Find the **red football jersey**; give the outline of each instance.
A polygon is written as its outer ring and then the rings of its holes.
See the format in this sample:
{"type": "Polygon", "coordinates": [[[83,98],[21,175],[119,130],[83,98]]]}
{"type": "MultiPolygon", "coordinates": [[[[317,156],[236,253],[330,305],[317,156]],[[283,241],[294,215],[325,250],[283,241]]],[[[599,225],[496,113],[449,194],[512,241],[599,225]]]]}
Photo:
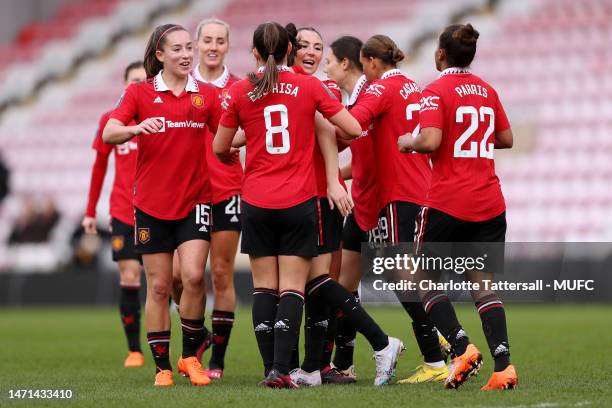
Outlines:
{"type": "MultiPolygon", "coordinates": [[[[318,143],[318,140],[315,140],[316,144],[314,151],[314,164],[318,197],[323,198],[327,197],[327,181],[325,169],[325,162],[318,143]]],[[[333,94],[339,102],[343,101],[340,88],[334,81],[328,80],[322,81],[333,94]]],[[[338,173],[338,177],[341,184],[346,190],[346,185],[341,175],[339,169],[338,173]]]]}
{"type": "Polygon", "coordinates": [[[357,104],[351,109],[351,113],[357,118],[362,125],[372,122],[373,127],[370,133],[373,142],[376,164],[376,178],[378,185],[378,210],[382,209],[386,205],[394,201],[402,201],[423,205],[431,178],[431,169],[427,155],[402,153],[398,150],[397,141],[400,136],[414,131],[419,124],[419,116],[421,91],[417,84],[402,74],[400,70],[394,69],[384,73],[380,79],[372,82],[357,104]]]}
{"type": "MultiPolygon", "coordinates": [[[[212,149],[212,144],[214,139],[214,135],[207,127],[206,136],[206,150],[208,169],[210,178],[212,197],[212,203],[219,203],[237,194],[240,194],[243,175],[242,163],[238,162],[232,165],[228,165],[223,163],[217,158],[212,149]]],[[[219,98],[223,98],[223,95],[227,93],[232,85],[240,79],[231,74],[225,65],[223,74],[215,80],[209,82],[204,80],[199,72],[199,63],[193,71],[194,78],[202,82],[215,86],[220,91],[219,98]]]]}
{"type": "MultiPolygon", "coordinates": [[[[98,130],[92,146],[96,152],[109,156],[113,151],[115,159],[115,175],[110,198],[110,216],[128,225],[134,225],[133,190],[137,158],[137,144],[135,138],[122,144],[118,145],[105,144],[102,138],[102,134],[107,122],[111,115],[112,110],[102,115],[99,124],[98,130]]],[[[91,216],[95,216],[95,208],[99,194],[98,190],[95,200],[91,199],[88,205],[87,215],[91,216]]]]}
{"type": "MultiPolygon", "coordinates": [[[[376,177],[376,164],[372,139],[369,135],[370,127],[369,123],[362,128],[362,135],[352,141],[349,147],[352,155],[351,160],[352,174],[351,195],[355,205],[353,211],[357,223],[362,230],[367,231],[377,226],[378,222],[378,191],[376,177]]],[[[368,85],[365,75],[358,80],[348,102],[349,111],[363,97],[368,85]]]]}
{"type": "Polygon", "coordinates": [[[442,73],[439,78],[428,86],[423,92],[420,122],[421,128],[434,127],[442,130],[442,139],[440,147],[431,154],[433,165],[433,175],[426,205],[466,221],[484,221],[500,215],[505,209],[505,204],[498,178],[495,173],[494,162],[494,134],[510,128],[507,117],[496,92],[491,86],[465,69],[449,68],[442,73]]]}
{"type": "Polygon", "coordinates": [[[221,113],[217,88],[197,81],[189,74],[185,90],[177,98],[164,83],[160,72],[157,76],[141,83],[130,85],[111,117],[125,123],[134,120],[138,123],[147,118],[156,118],[164,123],[161,131],[152,135],[141,135],[138,140],[138,155],[135,182],[134,206],[153,217],[169,220],[185,218],[197,203],[211,202],[210,182],[207,169],[205,136],[206,124],[215,133],[221,113]]]}
{"type": "Polygon", "coordinates": [[[342,110],[343,106],[317,78],[304,75],[296,74],[287,67],[281,67],[277,84],[271,92],[260,98],[254,98],[251,93],[255,86],[248,80],[239,81],[231,88],[224,102],[225,109],[220,124],[228,128],[242,127],[246,135],[246,158],[245,175],[243,183],[243,200],[258,207],[276,209],[289,208],[318,195],[312,158],[315,145],[314,114],[319,110],[327,119],[342,110]]]}

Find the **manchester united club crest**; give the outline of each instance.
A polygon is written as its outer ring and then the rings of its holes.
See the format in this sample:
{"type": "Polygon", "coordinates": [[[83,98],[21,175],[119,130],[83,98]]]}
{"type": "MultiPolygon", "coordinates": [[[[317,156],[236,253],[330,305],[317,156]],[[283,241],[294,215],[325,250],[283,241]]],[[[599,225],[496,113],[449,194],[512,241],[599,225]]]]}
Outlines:
{"type": "Polygon", "coordinates": [[[231,97],[229,94],[229,90],[227,89],[223,89],[222,93],[220,95],[221,101],[221,105],[223,109],[227,109],[229,105],[229,100],[230,102],[231,97]]]}
{"type": "Polygon", "coordinates": [[[121,251],[124,247],[124,237],[122,236],[113,236],[111,240],[111,243],[113,251],[121,251]]]}
{"type": "Polygon", "coordinates": [[[202,108],[204,104],[204,100],[201,94],[195,94],[191,96],[192,104],[194,107],[198,108],[202,108]]]}
{"type": "Polygon", "coordinates": [[[149,228],[138,228],[138,239],[141,244],[146,244],[150,239],[150,232],[149,228]]]}

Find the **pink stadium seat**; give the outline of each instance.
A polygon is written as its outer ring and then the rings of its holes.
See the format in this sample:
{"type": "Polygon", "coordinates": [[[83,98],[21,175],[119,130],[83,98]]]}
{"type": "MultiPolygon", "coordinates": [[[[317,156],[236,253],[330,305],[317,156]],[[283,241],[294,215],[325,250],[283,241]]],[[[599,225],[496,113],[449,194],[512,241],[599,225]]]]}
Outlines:
{"type": "Polygon", "coordinates": [[[69,3],[62,7],[47,21],[30,23],[23,28],[11,43],[0,45],[0,49],[10,49],[11,58],[3,62],[3,69],[9,68],[12,62],[23,61],[28,61],[38,54],[45,44],[53,40],[69,38],[75,34],[80,23],[89,18],[107,15],[114,9],[118,0],[83,0],[78,3],[69,3]]]}

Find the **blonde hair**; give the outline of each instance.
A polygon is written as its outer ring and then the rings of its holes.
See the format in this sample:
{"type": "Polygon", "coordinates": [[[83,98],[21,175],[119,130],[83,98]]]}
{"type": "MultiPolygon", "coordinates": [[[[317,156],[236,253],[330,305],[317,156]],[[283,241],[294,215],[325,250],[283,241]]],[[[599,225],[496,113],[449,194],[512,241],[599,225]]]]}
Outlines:
{"type": "Polygon", "coordinates": [[[212,24],[217,24],[223,26],[226,30],[226,37],[229,42],[230,27],[228,23],[222,20],[215,17],[211,17],[203,20],[199,22],[197,26],[195,36],[196,34],[196,40],[199,40],[201,35],[202,28],[207,25],[212,24]]]}

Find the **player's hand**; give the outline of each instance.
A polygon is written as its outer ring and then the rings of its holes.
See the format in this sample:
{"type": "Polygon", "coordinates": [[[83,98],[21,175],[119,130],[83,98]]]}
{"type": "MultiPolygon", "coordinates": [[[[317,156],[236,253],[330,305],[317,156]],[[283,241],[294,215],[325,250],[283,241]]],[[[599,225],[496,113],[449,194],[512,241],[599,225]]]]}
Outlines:
{"type": "Polygon", "coordinates": [[[346,216],[350,214],[354,206],[354,204],[351,198],[346,191],[338,181],[333,184],[328,186],[327,192],[327,196],[330,207],[333,210],[336,206],[342,215],[342,216],[346,216]]]}
{"type": "Polygon", "coordinates": [[[410,134],[407,134],[400,136],[397,141],[398,148],[400,152],[405,153],[409,153],[413,151],[413,147],[414,139],[412,135],[410,134]]]}
{"type": "Polygon", "coordinates": [[[139,124],[134,127],[134,134],[136,135],[143,134],[148,135],[158,133],[162,129],[163,125],[160,119],[152,118],[147,118],[139,124]]]}
{"type": "Polygon", "coordinates": [[[218,159],[223,163],[227,165],[233,165],[239,162],[240,158],[239,156],[240,152],[240,148],[231,147],[229,151],[230,152],[219,154],[217,155],[218,159]]]}
{"type": "Polygon", "coordinates": [[[97,234],[96,222],[95,218],[87,216],[85,216],[81,224],[84,229],[85,233],[90,234],[97,234]]]}

